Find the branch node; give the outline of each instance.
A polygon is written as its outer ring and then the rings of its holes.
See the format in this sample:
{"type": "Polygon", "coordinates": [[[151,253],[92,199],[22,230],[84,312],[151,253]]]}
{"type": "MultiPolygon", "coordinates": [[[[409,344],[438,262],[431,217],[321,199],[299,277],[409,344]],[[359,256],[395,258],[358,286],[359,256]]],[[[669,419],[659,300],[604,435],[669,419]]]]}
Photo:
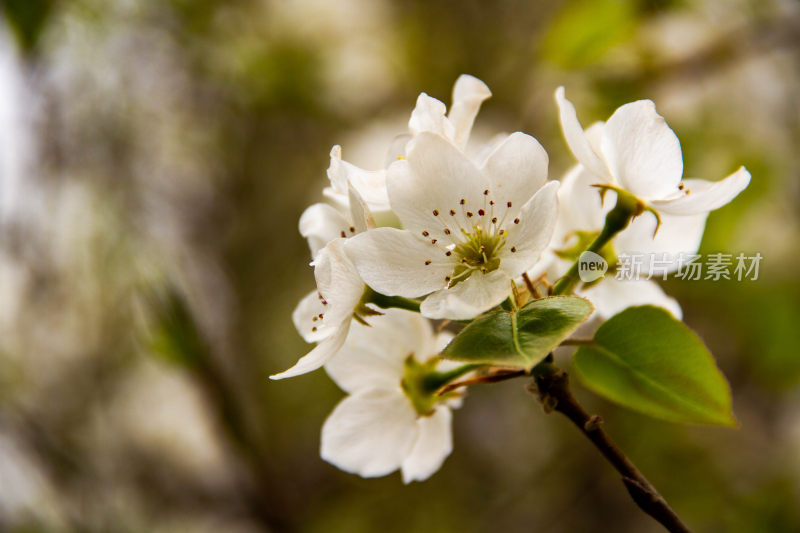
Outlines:
{"type": "Polygon", "coordinates": [[[592,432],[598,430],[603,423],[604,422],[601,416],[597,415],[592,415],[584,424],[583,428],[585,432],[592,432]]]}

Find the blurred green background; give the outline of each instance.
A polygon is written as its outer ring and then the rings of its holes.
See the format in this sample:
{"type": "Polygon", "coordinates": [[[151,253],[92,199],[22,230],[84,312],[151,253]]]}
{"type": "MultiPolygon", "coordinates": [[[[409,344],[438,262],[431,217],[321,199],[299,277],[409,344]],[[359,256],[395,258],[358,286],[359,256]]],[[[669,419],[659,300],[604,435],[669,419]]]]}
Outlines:
{"type": "Polygon", "coordinates": [[[494,93],[477,120],[475,137],[486,139],[494,132],[522,130],[538,138],[551,155],[551,177],[558,178],[574,162],[561,137],[552,96],[556,86],[565,84],[585,126],[635,98],[652,98],[682,141],[687,176],[718,180],[745,163],[753,174],[752,184],[735,202],[710,216],[702,251],[763,254],[759,280],[746,282],[667,281],[664,288],[682,302],[688,324],[702,335],[731,381],[740,430],[676,426],[647,419],[576,390],[588,407],[604,416],[608,430],[695,531],[795,532],[800,530],[800,293],[797,277],[800,201],[800,4],[793,0],[581,0],[575,1],[379,0],[2,0],[0,32],[0,531],[9,532],[554,532],[660,532],[631,502],[616,474],[562,417],[546,414],[518,381],[473,390],[455,417],[455,452],[429,481],[403,487],[399,475],[368,481],[339,471],[318,458],[319,429],[342,394],[322,372],[278,383],[267,380],[308,350],[289,320],[296,301],[314,286],[308,251],[295,226],[304,207],[320,198],[331,145],[342,144],[346,160],[377,169],[394,134],[402,132],[419,91],[448,101],[456,76],[467,72],[484,80],[494,93]]]}

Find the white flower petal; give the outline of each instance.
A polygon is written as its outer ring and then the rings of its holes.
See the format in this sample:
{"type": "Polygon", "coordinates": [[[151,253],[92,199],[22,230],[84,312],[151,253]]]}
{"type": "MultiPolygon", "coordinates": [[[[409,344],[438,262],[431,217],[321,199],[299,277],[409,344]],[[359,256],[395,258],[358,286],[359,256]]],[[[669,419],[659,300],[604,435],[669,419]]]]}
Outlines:
{"type": "Polygon", "coordinates": [[[574,105],[565,97],[564,87],[560,87],[556,90],[555,97],[559,110],[559,116],[563,134],[568,145],[573,154],[580,163],[604,182],[608,181],[609,171],[605,164],[593,150],[578,119],[574,105]]]}
{"type": "Polygon", "coordinates": [[[444,232],[446,226],[450,227],[452,234],[457,234],[460,228],[472,228],[473,221],[467,216],[468,212],[476,213],[487,204],[483,193],[490,185],[488,178],[461,152],[441,136],[430,133],[421,133],[409,143],[407,160],[397,162],[388,168],[387,183],[391,206],[405,228],[417,235],[427,232],[430,237],[443,241],[451,240],[444,232]],[[450,210],[455,212],[454,217],[449,214],[450,210]]]}
{"type": "Polygon", "coordinates": [[[558,213],[558,197],[559,182],[553,181],[541,188],[522,208],[519,213],[519,223],[508,225],[506,246],[502,249],[502,257],[500,267],[505,272],[513,279],[530,269],[535,264],[550,241],[556,224],[558,213]]]}
{"type": "Polygon", "coordinates": [[[452,415],[451,410],[445,406],[440,406],[431,417],[419,417],[417,421],[418,431],[418,436],[409,455],[402,463],[402,470],[403,482],[407,484],[413,481],[422,481],[428,478],[440,468],[444,461],[450,454],[453,448],[451,427],[452,415]]]}
{"type": "Polygon", "coordinates": [[[597,183],[597,178],[580,164],[571,169],[561,181],[558,193],[559,206],[558,221],[554,235],[559,241],[553,243],[558,249],[563,248],[565,238],[576,231],[599,232],[603,226],[606,213],[612,208],[615,202],[615,194],[612,190],[605,193],[605,202],[601,197],[599,189],[591,186],[597,183]]]}
{"type": "Polygon", "coordinates": [[[655,105],[651,100],[641,100],[620,106],[606,123],[603,131],[602,148],[604,157],[609,169],[619,185],[643,200],[653,200],[662,198],[675,190],[681,180],[683,169],[682,153],[678,138],[666,123],[663,117],[656,112],[655,105]]]}
{"type": "Polygon", "coordinates": [[[676,215],[692,215],[710,212],[727,204],[749,185],[751,174],[742,166],[734,173],[722,180],[717,182],[691,179],[684,180],[684,184],[689,194],[680,193],[679,198],[652,202],[653,207],[661,212],[676,215]]]}
{"type": "Polygon", "coordinates": [[[502,205],[510,200],[518,203],[527,201],[537,191],[544,185],[547,179],[549,159],[544,149],[538,141],[529,135],[520,132],[516,132],[507,137],[489,156],[482,170],[488,175],[491,181],[491,190],[493,199],[502,205]]]}
{"type": "MultiPolygon", "coordinates": [[[[694,254],[699,248],[703,236],[707,213],[690,216],[674,216],[662,214],[660,218],[662,222],[657,234],[653,237],[656,226],[656,218],[650,213],[645,213],[635,218],[627,228],[614,238],[613,243],[614,250],[618,255],[625,254],[629,255],[646,254],[651,255],[661,262],[658,269],[651,271],[656,275],[664,271],[671,272],[679,268],[679,254],[694,254]],[[672,263],[666,267],[666,262],[672,263]]],[[[642,272],[648,272],[643,267],[642,272]]],[[[645,259],[645,264],[649,261],[645,259]]]]}
{"type": "Polygon", "coordinates": [[[318,203],[312,205],[305,210],[301,216],[299,222],[299,231],[302,236],[308,240],[310,250],[313,258],[315,257],[319,250],[335,239],[341,237],[341,232],[348,230],[349,225],[343,214],[333,207],[327,204],[318,203]]]}
{"type": "Polygon", "coordinates": [[[499,304],[509,296],[511,289],[510,279],[507,273],[499,269],[485,274],[476,271],[467,279],[457,284],[453,287],[440,290],[428,296],[421,304],[421,313],[428,318],[460,320],[473,318],[499,304]]]}
{"type": "Polygon", "coordinates": [[[344,321],[349,321],[364,292],[364,285],[355,266],[346,254],[344,248],[345,239],[340,238],[332,241],[324,248],[320,250],[314,262],[315,268],[314,272],[318,290],[326,302],[323,322],[325,326],[338,324],[344,321]]]}
{"type": "Polygon", "coordinates": [[[448,118],[453,127],[453,140],[456,146],[463,150],[468,141],[474,121],[482,103],[491,96],[491,92],[484,82],[470,75],[462,74],[456,82],[453,89],[452,102],[448,118]]]}
{"type": "Polygon", "coordinates": [[[319,315],[325,313],[327,307],[322,302],[319,293],[315,290],[304,297],[299,303],[293,312],[292,317],[293,322],[297,330],[306,342],[318,342],[332,334],[338,325],[333,326],[323,325],[319,315]]]}
{"type": "Polygon", "coordinates": [[[618,280],[609,275],[600,282],[586,290],[578,290],[579,295],[588,298],[595,308],[595,315],[604,320],[613,316],[630,306],[647,305],[652,305],[664,308],[671,313],[678,319],[682,319],[682,311],[679,304],[674,298],[667,296],[656,282],[649,280],[618,280]]]}
{"type": "Polygon", "coordinates": [[[400,159],[405,158],[406,154],[406,146],[412,137],[408,134],[402,134],[395,137],[392,141],[388,150],[387,151],[384,162],[384,167],[387,168],[393,163],[400,159]]]}
{"type": "Polygon", "coordinates": [[[389,209],[388,197],[386,187],[386,175],[385,170],[369,171],[358,167],[341,159],[341,149],[338,145],[333,147],[331,154],[330,165],[327,171],[328,176],[331,182],[331,188],[324,189],[323,193],[346,206],[348,195],[348,184],[352,184],[371,209],[378,211],[384,211],[389,209]]]}
{"type": "Polygon", "coordinates": [[[421,93],[418,97],[415,108],[412,112],[408,125],[413,137],[424,132],[434,133],[449,139],[453,139],[453,128],[449,121],[445,117],[446,105],[439,100],[429,96],[425,93],[421,93]]]}
{"type": "Polygon", "coordinates": [[[367,229],[375,227],[375,222],[368,206],[361,196],[352,184],[348,184],[348,197],[352,226],[348,228],[346,235],[350,236],[355,233],[361,233],[366,231],[367,229]]]}
{"type": "Polygon", "coordinates": [[[377,292],[392,296],[398,295],[411,298],[422,296],[440,288],[446,284],[445,278],[451,274],[455,266],[455,262],[446,256],[444,251],[437,246],[418,238],[407,231],[390,228],[378,228],[356,236],[347,240],[346,249],[364,282],[377,292]]]}
{"type": "Polygon", "coordinates": [[[293,377],[307,373],[316,370],[324,365],[335,356],[346,340],[350,327],[350,321],[340,324],[333,334],[321,342],[313,349],[308,353],[299,359],[296,364],[287,370],[278,374],[271,375],[269,379],[278,380],[293,377]]]}
{"type": "Polygon", "coordinates": [[[390,388],[399,386],[404,374],[406,357],[413,354],[420,362],[439,352],[433,347],[434,337],[430,322],[416,313],[397,309],[386,309],[383,316],[368,317],[369,326],[354,323],[346,342],[337,355],[325,365],[325,369],[338,386],[349,393],[353,393],[361,389],[379,387],[390,388]]]}
{"type": "Polygon", "coordinates": [[[323,425],[320,452],[323,459],[345,471],[365,477],[375,477],[388,474],[399,468],[409,453],[417,436],[416,412],[400,389],[370,389],[348,396],[339,403],[323,425]]]}

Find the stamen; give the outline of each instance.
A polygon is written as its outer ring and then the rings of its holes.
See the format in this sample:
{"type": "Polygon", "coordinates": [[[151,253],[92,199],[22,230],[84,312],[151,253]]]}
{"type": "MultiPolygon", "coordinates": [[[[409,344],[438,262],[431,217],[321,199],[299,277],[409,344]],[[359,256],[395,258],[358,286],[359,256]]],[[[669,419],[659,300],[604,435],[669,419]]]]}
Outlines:
{"type": "Polygon", "coordinates": [[[428,237],[429,236],[429,232],[427,231],[422,231],[422,235],[425,237],[428,237]]]}
{"type": "Polygon", "coordinates": [[[431,264],[433,262],[430,260],[426,260],[425,263],[426,266],[431,264]]]}
{"type": "Polygon", "coordinates": [[[449,257],[450,256],[452,255],[452,251],[449,250],[444,254],[449,257]]]}
{"type": "Polygon", "coordinates": [[[455,216],[456,212],[455,210],[451,209],[449,212],[449,213],[451,216],[455,216]]]}
{"type": "Polygon", "coordinates": [[[450,235],[451,234],[451,230],[449,228],[445,228],[444,231],[444,232],[446,235],[450,235]]]}
{"type": "Polygon", "coordinates": [[[342,238],[346,238],[346,233],[343,229],[340,234],[342,238]]]}
{"type": "Polygon", "coordinates": [[[510,249],[511,252],[514,253],[517,251],[516,247],[512,246],[510,249]]]}
{"type": "Polygon", "coordinates": [[[484,216],[485,214],[485,210],[483,209],[479,209],[478,213],[480,216],[484,216]]]}
{"type": "Polygon", "coordinates": [[[349,229],[349,230],[351,233],[355,233],[356,229],[354,226],[350,226],[349,229]]]}
{"type": "Polygon", "coordinates": [[[515,218],[513,222],[515,223],[513,224],[518,224],[520,223],[520,219],[519,218],[515,218]]]}
{"type": "Polygon", "coordinates": [[[439,211],[435,209],[434,208],[433,212],[432,212],[434,216],[438,216],[439,215],[439,211]]]}

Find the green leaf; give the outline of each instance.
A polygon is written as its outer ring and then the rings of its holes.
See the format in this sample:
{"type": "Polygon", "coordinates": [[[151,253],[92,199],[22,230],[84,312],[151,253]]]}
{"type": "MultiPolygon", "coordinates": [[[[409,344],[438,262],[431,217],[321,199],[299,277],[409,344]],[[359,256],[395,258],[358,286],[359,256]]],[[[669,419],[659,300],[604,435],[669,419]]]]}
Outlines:
{"type": "Polygon", "coordinates": [[[593,309],[590,303],[584,299],[572,296],[557,296],[532,301],[517,312],[499,310],[478,318],[472,322],[454,338],[442,353],[443,357],[462,361],[508,367],[530,369],[539,362],[562,341],[572,333],[591,314],[593,309]]]}
{"type": "Polygon", "coordinates": [[[597,330],[592,344],[579,347],[573,357],[574,372],[590,388],[599,394],[621,405],[654,417],[680,423],[731,426],[738,425],[733,415],[730,388],[707,348],[696,334],[666,311],[653,305],[629,308],[608,320],[597,330]]]}

